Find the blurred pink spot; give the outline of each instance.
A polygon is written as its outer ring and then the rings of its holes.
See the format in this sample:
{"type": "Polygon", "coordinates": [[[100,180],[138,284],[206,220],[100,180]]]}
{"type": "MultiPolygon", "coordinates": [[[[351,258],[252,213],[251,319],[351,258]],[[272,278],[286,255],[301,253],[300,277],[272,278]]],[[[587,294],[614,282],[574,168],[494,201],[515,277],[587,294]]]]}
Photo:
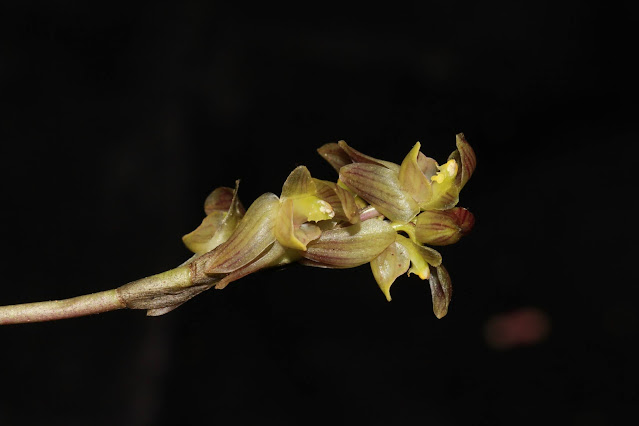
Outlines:
{"type": "Polygon", "coordinates": [[[503,350],[519,346],[530,346],[538,343],[546,338],[550,329],[550,321],[548,315],[544,312],[536,308],[523,308],[512,312],[494,316],[485,323],[484,330],[484,336],[487,344],[494,349],[503,350]]]}

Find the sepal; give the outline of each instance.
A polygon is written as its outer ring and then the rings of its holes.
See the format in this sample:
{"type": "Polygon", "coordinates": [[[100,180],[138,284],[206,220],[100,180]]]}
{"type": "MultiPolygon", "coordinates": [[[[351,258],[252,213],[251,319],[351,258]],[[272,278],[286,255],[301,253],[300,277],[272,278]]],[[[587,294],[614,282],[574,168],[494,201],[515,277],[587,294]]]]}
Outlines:
{"type": "Polygon", "coordinates": [[[395,239],[396,234],[394,230],[388,223],[377,219],[371,219],[348,227],[331,229],[323,231],[320,237],[307,245],[307,250],[302,253],[303,257],[312,262],[303,262],[307,264],[333,268],[346,268],[355,267],[370,262],[382,253],[395,239]]]}
{"type": "Polygon", "coordinates": [[[431,272],[429,280],[432,298],[433,310],[435,316],[439,319],[443,318],[447,313],[452,296],[452,285],[449,274],[442,264],[439,267],[431,268],[431,272]]]}
{"type": "Polygon", "coordinates": [[[363,163],[354,163],[340,168],[340,180],[359,196],[376,208],[379,212],[393,221],[404,223],[408,222],[419,213],[419,206],[413,198],[401,189],[397,172],[377,164],[363,163]]]}
{"type": "Polygon", "coordinates": [[[391,300],[390,287],[398,277],[407,272],[410,264],[410,260],[408,250],[401,243],[393,242],[377,257],[370,262],[372,271],[376,281],[389,302],[391,300]]]}
{"type": "Polygon", "coordinates": [[[420,243],[439,246],[452,244],[457,242],[463,236],[470,232],[474,224],[474,215],[465,208],[457,207],[447,210],[427,210],[418,215],[415,221],[415,236],[420,243]]]}

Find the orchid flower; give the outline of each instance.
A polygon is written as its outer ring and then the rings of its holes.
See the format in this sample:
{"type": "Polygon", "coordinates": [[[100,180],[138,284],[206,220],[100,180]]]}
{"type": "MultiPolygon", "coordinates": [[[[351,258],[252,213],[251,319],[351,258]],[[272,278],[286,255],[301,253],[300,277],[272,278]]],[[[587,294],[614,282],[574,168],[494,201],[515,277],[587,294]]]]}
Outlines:
{"type": "Polygon", "coordinates": [[[317,150],[340,175],[336,182],[313,178],[306,167],[300,166],[291,172],[283,185],[280,196],[270,193],[262,194],[246,210],[238,198],[239,180],[233,188],[219,187],[207,197],[204,204],[205,218],[197,228],[183,237],[183,242],[195,255],[182,265],[166,272],[138,280],[112,290],[65,300],[0,307],[0,324],[58,319],[125,308],[146,309],[149,316],[164,315],[209,288],[223,289],[231,282],[261,269],[296,262],[306,265],[327,268],[351,268],[369,263],[375,280],[387,299],[391,301],[390,288],[397,278],[406,273],[429,281],[434,312],[438,319],[446,315],[452,294],[451,278],[442,264],[442,256],[432,246],[453,244],[472,229],[475,217],[467,210],[457,206],[460,192],[473,173],[476,163],[475,153],[461,133],[456,136],[457,148],[442,165],[420,152],[421,144],[417,142],[400,164],[371,157],[356,150],[343,141],[325,144],[317,150]]]}

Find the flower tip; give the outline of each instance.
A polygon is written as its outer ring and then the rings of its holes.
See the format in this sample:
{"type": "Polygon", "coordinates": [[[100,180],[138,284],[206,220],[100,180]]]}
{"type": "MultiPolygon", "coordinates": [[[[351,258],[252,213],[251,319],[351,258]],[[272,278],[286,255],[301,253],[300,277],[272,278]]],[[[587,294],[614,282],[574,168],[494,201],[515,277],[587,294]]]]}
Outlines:
{"type": "Polygon", "coordinates": [[[460,208],[454,211],[458,217],[458,225],[461,231],[461,234],[465,236],[473,229],[475,222],[475,218],[473,214],[468,210],[464,208],[460,208]]]}
{"type": "Polygon", "coordinates": [[[441,319],[447,315],[447,309],[439,311],[434,311],[434,313],[437,319],[441,319]]]}

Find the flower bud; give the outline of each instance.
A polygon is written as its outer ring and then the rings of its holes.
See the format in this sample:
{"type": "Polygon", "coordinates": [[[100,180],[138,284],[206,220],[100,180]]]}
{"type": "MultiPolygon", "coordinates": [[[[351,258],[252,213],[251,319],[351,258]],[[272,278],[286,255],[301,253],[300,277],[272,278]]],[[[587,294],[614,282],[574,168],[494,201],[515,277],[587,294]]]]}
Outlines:
{"type": "Polygon", "coordinates": [[[417,239],[420,243],[439,246],[452,244],[457,242],[460,238],[468,233],[472,228],[474,224],[474,217],[472,213],[465,208],[457,207],[449,210],[427,210],[417,216],[415,223],[415,234],[417,239]]]}

